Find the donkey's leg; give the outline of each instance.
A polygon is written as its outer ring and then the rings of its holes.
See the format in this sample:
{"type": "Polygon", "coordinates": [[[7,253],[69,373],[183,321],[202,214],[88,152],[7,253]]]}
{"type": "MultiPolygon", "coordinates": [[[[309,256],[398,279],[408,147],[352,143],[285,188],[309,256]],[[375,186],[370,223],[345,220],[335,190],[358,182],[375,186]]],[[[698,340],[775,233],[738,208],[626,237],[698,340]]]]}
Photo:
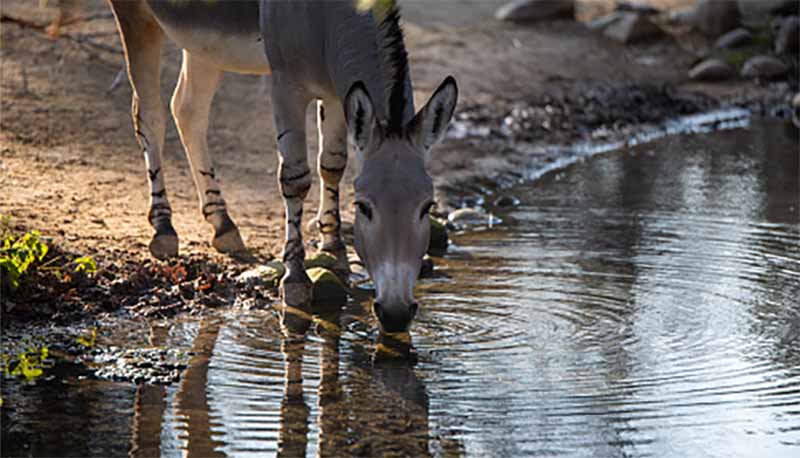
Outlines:
{"type": "Polygon", "coordinates": [[[199,198],[200,207],[204,217],[214,227],[214,237],[212,243],[215,249],[223,253],[242,252],[246,250],[236,226],[230,218],[208,153],[207,132],[211,103],[222,76],[222,70],[184,50],[180,76],[171,103],[171,108],[180,137],[188,158],[199,198]]]}
{"type": "Polygon", "coordinates": [[[171,207],[167,199],[163,174],[161,153],[163,149],[166,123],[166,110],[160,95],[160,57],[164,33],[142,2],[123,1],[111,1],[124,47],[129,77],[133,90],[132,113],[136,137],[144,153],[150,189],[150,207],[148,218],[156,232],[149,246],[151,253],[157,258],[162,259],[178,255],[178,237],[171,223],[171,207]]]}
{"type": "Polygon", "coordinates": [[[321,179],[320,190],[320,205],[317,217],[317,222],[322,239],[322,245],[321,250],[333,254],[337,259],[336,271],[346,277],[349,273],[349,266],[347,258],[346,247],[340,236],[339,185],[347,164],[347,135],[343,109],[337,100],[329,100],[324,103],[318,102],[317,122],[319,133],[319,143],[318,172],[321,179]]]}
{"type": "Polygon", "coordinates": [[[283,320],[292,319],[290,313],[303,315],[310,312],[311,294],[311,284],[304,267],[305,252],[301,233],[302,221],[303,203],[311,184],[311,174],[308,166],[305,121],[305,109],[310,99],[305,93],[290,82],[284,75],[276,73],[273,77],[272,90],[273,111],[278,144],[279,159],[279,185],[283,198],[285,209],[285,242],[283,254],[283,261],[287,270],[281,282],[281,291],[284,307],[283,320]]]}

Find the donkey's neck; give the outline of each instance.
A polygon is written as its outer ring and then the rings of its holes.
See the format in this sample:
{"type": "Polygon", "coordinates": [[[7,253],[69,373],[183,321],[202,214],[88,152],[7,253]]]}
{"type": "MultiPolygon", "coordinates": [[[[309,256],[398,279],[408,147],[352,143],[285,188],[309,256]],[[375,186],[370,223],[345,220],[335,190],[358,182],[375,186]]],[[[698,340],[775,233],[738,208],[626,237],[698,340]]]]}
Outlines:
{"type": "Polygon", "coordinates": [[[414,116],[413,92],[409,73],[407,69],[398,75],[390,75],[385,66],[386,59],[383,54],[387,52],[383,43],[384,38],[376,21],[371,13],[362,14],[354,11],[329,28],[326,43],[327,66],[338,97],[343,100],[353,84],[359,81],[364,83],[372,99],[376,113],[381,120],[387,117],[389,107],[388,102],[389,88],[396,78],[402,80],[405,97],[402,111],[404,124],[414,116]]]}

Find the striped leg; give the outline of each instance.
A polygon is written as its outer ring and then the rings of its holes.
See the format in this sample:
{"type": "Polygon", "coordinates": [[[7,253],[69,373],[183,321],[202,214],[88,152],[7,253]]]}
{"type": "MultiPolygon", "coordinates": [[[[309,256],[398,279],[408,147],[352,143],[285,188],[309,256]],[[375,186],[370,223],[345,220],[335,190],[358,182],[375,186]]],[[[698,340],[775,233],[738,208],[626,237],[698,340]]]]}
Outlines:
{"type": "Polygon", "coordinates": [[[341,104],[335,100],[331,100],[324,104],[321,101],[318,105],[317,121],[319,136],[318,172],[321,179],[320,192],[320,205],[317,217],[317,222],[322,239],[322,245],[321,250],[333,254],[337,259],[336,271],[346,278],[349,273],[349,266],[347,258],[346,247],[340,236],[339,185],[347,164],[347,135],[345,119],[341,104]]]}
{"type": "Polygon", "coordinates": [[[283,254],[283,261],[287,270],[281,282],[281,292],[284,306],[283,321],[293,319],[289,313],[299,314],[300,319],[307,319],[305,315],[311,311],[311,284],[304,267],[305,252],[301,232],[302,223],[303,203],[311,184],[311,174],[308,166],[305,123],[305,109],[310,99],[302,91],[286,81],[282,75],[276,73],[273,78],[272,96],[274,117],[280,158],[278,175],[279,179],[279,187],[282,194],[285,208],[285,242],[283,254]]]}
{"type": "Polygon", "coordinates": [[[160,259],[178,255],[178,237],[171,223],[171,207],[167,199],[163,173],[161,152],[164,144],[166,121],[166,110],[160,94],[160,55],[164,37],[164,33],[143,5],[137,2],[119,1],[111,1],[124,47],[130,81],[133,89],[132,114],[136,136],[144,155],[147,168],[150,191],[150,208],[148,216],[149,221],[155,230],[155,234],[149,246],[152,255],[160,259]]]}
{"type": "Polygon", "coordinates": [[[182,66],[178,82],[171,103],[171,108],[180,137],[189,161],[198,194],[201,210],[205,219],[214,227],[214,237],[212,243],[215,249],[223,253],[233,253],[247,251],[238,230],[228,214],[225,202],[208,153],[207,131],[212,100],[223,74],[219,68],[196,57],[184,50],[182,66]]]}

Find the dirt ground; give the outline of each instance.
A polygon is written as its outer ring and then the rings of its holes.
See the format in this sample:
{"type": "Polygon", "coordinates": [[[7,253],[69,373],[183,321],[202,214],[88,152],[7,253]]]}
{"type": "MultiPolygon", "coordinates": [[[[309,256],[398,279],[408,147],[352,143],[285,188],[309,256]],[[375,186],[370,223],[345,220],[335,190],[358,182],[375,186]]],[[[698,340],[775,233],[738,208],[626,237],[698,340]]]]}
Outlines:
{"type": "MultiPolygon", "coordinates": [[[[123,64],[121,46],[106,6],[100,0],[87,2],[81,14],[100,17],[63,28],[61,38],[53,39],[42,31],[4,21],[0,38],[0,213],[8,215],[16,228],[39,230],[65,253],[94,255],[106,269],[124,264],[139,268],[151,265],[146,247],[153,232],[146,220],[148,197],[144,162],[134,137],[130,115],[131,91],[126,80],[113,93],[107,90],[123,64]]],[[[530,25],[510,25],[493,20],[491,14],[500,1],[404,1],[406,38],[418,106],[448,73],[459,81],[462,110],[481,108],[499,117],[517,102],[548,100],[549,94],[559,94],[561,103],[578,105],[587,87],[668,86],[702,93],[711,101],[764,91],[756,84],[742,81],[712,86],[686,84],[686,69],[697,57],[690,49],[703,40],[690,34],[629,47],[604,39],[576,21],[553,21],[530,25]]],[[[215,99],[210,122],[209,145],[232,218],[236,221],[247,245],[260,260],[280,256],[283,212],[275,174],[277,162],[269,96],[263,77],[227,74],[215,99]]],[[[211,228],[202,220],[188,166],[175,129],[170,120],[165,149],[165,170],[168,195],[173,208],[173,223],[181,239],[181,251],[197,257],[197,262],[231,262],[210,252],[211,228]]],[[[514,159],[468,140],[448,140],[435,151],[430,171],[440,185],[473,176],[487,176],[512,164],[514,159]]],[[[3,0],[2,13],[46,25],[56,14],[56,7],[26,0],[3,0]]],[[[162,83],[164,101],[168,101],[179,71],[179,50],[170,44],[165,50],[162,83]]],[[[611,0],[580,1],[578,17],[585,20],[614,8],[611,0]]],[[[343,185],[343,220],[352,218],[351,186],[343,185]]],[[[691,5],[691,0],[655,0],[647,2],[666,9],[691,5]]],[[[315,214],[318,193],[316,181],[306,205],[306,219],[315,214]]],[[[576,137],[575,126],[565,124],[541,140],[560,141],[559,129],[576,137]]],[[[317,235],[309,232],[305,238],[312,246],[317,235]]],[[[310,164],[315,164],[314,151],[309,152],[310,164]]],[[[309,137],[310,150],[317,142],[309,137]]]]}

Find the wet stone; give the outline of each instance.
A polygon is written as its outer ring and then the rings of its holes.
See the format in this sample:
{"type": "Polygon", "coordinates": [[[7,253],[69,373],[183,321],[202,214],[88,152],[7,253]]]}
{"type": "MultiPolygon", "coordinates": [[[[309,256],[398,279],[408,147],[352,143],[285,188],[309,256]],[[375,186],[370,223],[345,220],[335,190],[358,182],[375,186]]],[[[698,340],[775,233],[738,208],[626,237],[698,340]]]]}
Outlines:
{"type": "Polygon", "coordinates": [[[509,207],[518,205],[520,201],[515,196],[504,195],[497,198],[494,202],[494,206],[499,207],[509,207]]]}
{"type": "Polygon", "coordinates": [[[430,231],[430,238],[427,252],[430,254],[440,254],[446,252],[449,241],[447,230],[443,222],[435,218],[431,218],[430,231]]]}
{"type": "Polygon", "coordinates": [[[236,279],[237,284],[244,286],[250,286],[263,285],[269,287],[276,287],[285,273],[285,267],[282,262],[275,260],[246,271],[241,273],[236,279]]]}
{"type": "Polygon", "coordinates": [[[800,18],[797,16],[792,16],[782,19],[777,28],[775,40],[775,52],[780,55],[787,54],[796,54],[800,45],[800,18]]]}
{"type": "Polygon", "coordinates": [[[699,63],[689,70],[688,75],[690,79],[700,81],[721,81],[729,79],[735,74],[734,68],[730,65],[718,59],[708,59],[699,63]]]}
{"type": "Polygon", "coordinates": [[[618,18],[606,26],[603,32],[605,36],[614,40],[625,44],[655,39],[664,36],[664,32],[647,17],[636,13],[629,13],[620,13],[618,18]]]}
{"type": "Polygon", "coordinates": [[[491,226],[495,224],[499,224],[502,220],[486,212],[479,208],[463,208],[451,212],[448,217],[448,221],[458,228],[461,229],[471,226],[491,226]]]}
{"type": "Polygon", "coordinates": [[[575,6],[573,0],[514,0],[500,7],[495,14],[496,19],[504,21],[521,22],[527,22],[557,19],[569,19],[574,18],[574,12],[575,6]]]}
{"type": "Polygon", "coordinates": [[[717,39],[715,43],[715,48],[726,49],[733,49],[750,43],[753,37],[751,32],[743,28],[737,28],[724,34],[717,39]]]}
{"type": "Polygon", "coordinates": [[[616,4],[616,10],[618,11],[633,12],[645,15],[657,15],[661,13],[659,9],[652,6],[634,2],[623,1],[616,4]]]}
{"type": "Polygon", "coordinates": [[[623,14],[619,12],[616,12],[604,15],[593,20],[588,23],[587,26],[590,30],[598,31],[602,31],[611,24],[620,19],[623,14]]]}
{"type": "Polygon", "coordinates": [[[304,264],[306,269],[314,268],[319,267],[331,270],[335,268],[337,262],[336,257],[329,253],[325,252],[319,252],[305,259],[304,264]]]}
{"type": "Polygon", "coordinates": [[[312,296],[313,303],[344,303],[347,299],[347,289],[338,277],[331,271],[327,269],[319,267],[315,267],[307,270],[307,274],[311,280],[313,289],[312,296]]]}
{"type": "Polygon", "coordinates": [[[780,60],[772,56],[764,55],[759,55],[748,59],[744,64],[741,70],[741,76],[750,79],[760,79],[769,80],[779,78],[785,75],[789,68],[780,60]]]}
{"type": "Polygon", "coordinates": [[[711,37],[717,37],[728,31],[737,27],[740,22],[740,15],[738,2],[729,0],[700,0],[694,8],[688,14],[688,23],[705,35],[711,37]]]}

